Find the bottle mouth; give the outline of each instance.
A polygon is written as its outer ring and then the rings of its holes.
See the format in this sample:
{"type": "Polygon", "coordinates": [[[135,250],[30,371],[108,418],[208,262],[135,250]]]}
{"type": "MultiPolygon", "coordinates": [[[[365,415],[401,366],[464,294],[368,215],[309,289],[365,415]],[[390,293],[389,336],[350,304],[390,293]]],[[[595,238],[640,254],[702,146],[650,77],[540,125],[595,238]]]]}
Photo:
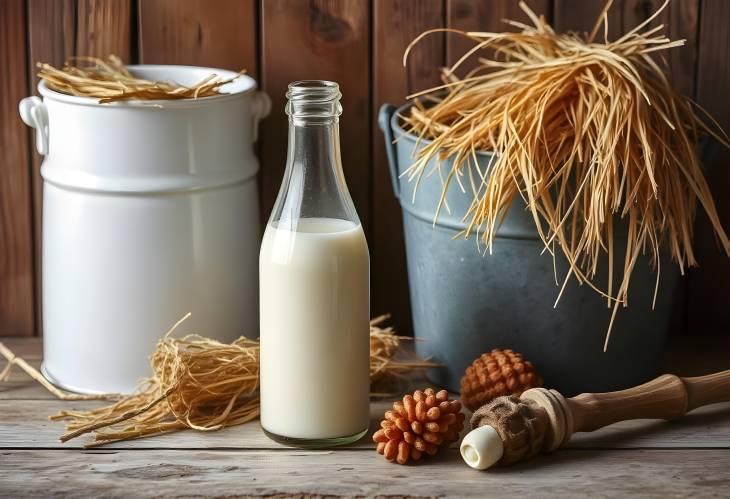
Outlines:
{"type": "Polygon", "coordinates": [[[288,102],[286,106],[286,114],[291,117],[300,118],[337,118],[342,112],[342,108],[340,103],[341,93],[339,89],[339,85],[335,82],[323,80],[303,80],[290,83],[286,95],[288,102]]]}

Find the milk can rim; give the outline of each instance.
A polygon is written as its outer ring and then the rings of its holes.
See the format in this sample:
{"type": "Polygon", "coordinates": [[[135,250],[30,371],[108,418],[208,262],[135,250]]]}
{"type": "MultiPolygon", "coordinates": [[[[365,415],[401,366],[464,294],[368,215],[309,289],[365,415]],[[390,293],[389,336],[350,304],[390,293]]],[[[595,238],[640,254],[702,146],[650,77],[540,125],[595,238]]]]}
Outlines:
{"type": "MultiPolygon", "coordinates": [[[[98,98],[77,96],[67,94],[50,89],[41,79],[37,86],[39,93],[45,98],[56,101],[86,106],[116,108],[174,108],[197,107],[216,102],[235,99],[253,92],[258,89],[256,80],[245,74],[237,76],[246,82],[246,86],[239,90],[228,93],[192,99],[177,99],[169,100],[165,99],[147,100],[129,100],[106,103],[100,103],[98,98]]],[[[204,70],[226,79],[235,77],[239,73],[226,69],[200,66],[182,65],[147,64],[126,65],[130,70],[139,69],[188,69],[197,71],[204,70]]]]}

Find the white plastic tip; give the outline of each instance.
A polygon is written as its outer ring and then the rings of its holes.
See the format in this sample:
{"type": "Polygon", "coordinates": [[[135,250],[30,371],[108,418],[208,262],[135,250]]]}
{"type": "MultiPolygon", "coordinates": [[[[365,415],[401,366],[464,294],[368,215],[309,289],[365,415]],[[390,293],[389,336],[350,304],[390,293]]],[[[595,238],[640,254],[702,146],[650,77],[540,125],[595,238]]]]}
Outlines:
{"type": "Polygon", "coordinates": [[[468,433],[461,442],[460,449],[463,460],[471,467],[480,470],[486,469],[490,467],[500,460],[503,454],[503,443],[497,431],[491,426],[487,425],[476,428],[468,433]]]}

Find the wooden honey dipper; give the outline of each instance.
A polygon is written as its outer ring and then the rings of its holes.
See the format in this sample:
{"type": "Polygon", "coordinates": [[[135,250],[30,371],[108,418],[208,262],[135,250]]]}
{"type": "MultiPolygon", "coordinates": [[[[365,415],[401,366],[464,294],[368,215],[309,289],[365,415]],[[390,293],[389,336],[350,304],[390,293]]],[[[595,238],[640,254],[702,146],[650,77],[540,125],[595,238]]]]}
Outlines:
{"type": "Polygon", "coordinates": [[[462,456],[468,465],[478,469],[486,469],[494,464],[507,465],[528,459],[541,452],[551,452],[565,445],[575,432],[589,432],[620,421],[635,419],[677,419],[693,409],[715,403],[730,401],[730,370],[704,376],[682,378],[675,375],[666,374],[639,386],[620,391],[604,393],[586,393],[567,399],[557,391],[540,388],[528,389],[520,397],[509,396],[498,397],[475,411],[471,419],[472,431],[464,437],[460,448],[462,456]]]}

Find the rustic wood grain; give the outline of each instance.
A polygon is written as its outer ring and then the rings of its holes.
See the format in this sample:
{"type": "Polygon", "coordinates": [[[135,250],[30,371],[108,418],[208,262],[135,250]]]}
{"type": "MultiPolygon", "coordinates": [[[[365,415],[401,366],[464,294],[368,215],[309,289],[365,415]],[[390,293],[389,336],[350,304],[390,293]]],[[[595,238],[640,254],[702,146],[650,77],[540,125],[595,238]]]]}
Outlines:
{"type": "MultiPolygon", "coordinates": [[[[443,496],[514,497],[585,497],[587,490],[602,497],[722,497],[730,490],[730,403],[704,407],[674,422],[644,420],[621,422],[592,433],[574,435],[568,448],[512,467],[479,472],[466,468],[454,447],[419,465],[402,467],[388,463],[375,453],[368,437],[350,448],[321,451],[309,451],[286,448],[264,437],[257,421],[210,434],[187,431],[90,450],[79,449],[82,439],[62,445],[56,441],[63,424],[46,420],[46,416],[60,409],[90,407],[98,403],[8,399],[0,394],[0,482],[0,496],[130,497],[182,496],[186,497],[269,496],[281,497],[362,496],[427,497],[443,496]]],[[[687,343],[688,338],[680,338],[677,347],[683,369],[704,370],[727,364],[727,343],[687,343]]],[[[39,339],[2,339],[14,349],[38,360],[39,339]]],[[[371,403],[372,428],[389,402],[380,401],[371,403]]],[[[13,375],[11,382],[22,389],[23,376],[13,375]]]]}
{"type": "MultiPolygon", "coordinates": [[[[0,382],[0,405],[6,400],[16,401],[7,404],[23,404],[25,400],[56,400],[56,397],[49,392],[19,368],[14,365],[5,381],[0,382]]],[[[22,358],[37,370],[41,366],[41,356],[38,352],[43,348],[40,346],[41,338],[37,337],[30,338],[24,337],[0,337],[0,342],[17,356],[22,358]],[[29,342],[30,341],[37,342],[37,346],[29,342]]],[[[5,367],[6,363],[5,359],[0,356],[0,371],[5,367]]]]}
{"type": "MultiPolygon", "coordinates": [[[[681,419],[671,422],[656,420],[639,420],[623,421],[590,433],[576,433],[565,448],[621,449],[646,448],[730,448],[730,403],[721,403],[697,409],[681,419]]],[[[58,442],[58,438],[64,431],[64,422],[49,421],[48,417],[62,410],[82,410],[101,406],[100,402],[75,402],[55,400],[9,399],[0,399],[0,448],[38,448],[81,449],[88,439],[83,436],[63,444],[58,442]]],[[[103,449],[165,449],[188,448],[213,449],[281,449],[285,447],[265,437],[258,420],[245,424],[214,432],[181,431],[155,437],[107,444],[103,449]]],[[[391,407],[390,401],[372,401],[371,406],[371,432],[377,429],[385,411],[391,407]]],[[[350,447],[361,448],[375,448],[369,435],[350,447]]]]}
{"type": "MultiPolygon", "coordinates": [[[[574,432],[593,432],[599,429],[622,421],[641,419],[664,420],[676,420],[682,418],[689,411],[704,406],[730,402],[730,369],[699,378],[681,378],[671,375],[664,375],[638,386],[616,392],[600,393],[586,393],[572,397],[567,401],[572,421],[571,425],[574,432]]],[[[566,414],[557,414],[556,421],[566,425],[566,414]]]]}
{"type": "MultiPolygon", "coordinates": [[[[8,336],[0,336],[0,343],[2,343],[16,355],[24,358],[27,360],[32,360],[41,359],[43,347],[41,338],[35,337],[30,338],[26,337],[8,336]]],[[[0,366],[3,366],[5,361],[3,357],[0,357],[0,366]]]]}
{"type": "MultiPolygon", "coordinates": [[[[9,380],[4,382],[0,382],[0,404],[4,404],[6,400],[18,401],[31,400],[40,400],[55,399],[55,397],[46,390],[38,385],[29,383],[23,374],[14,371],[9,380]]],[[[22,402],[12,402],[15,403],[24,403],[22,402]]],[[[36,363],[40,364],[40,360],[36,363]]]]}
{"type": "Polygon", "coordinates": [[[35,63],[44,62],[59,66],[70,56],[75,52],[76,15],[74,0],[27,0],[28,18],[28,30],[29,68],[31,83],[31,88],[34,92],[38,81],[35,63]]]}
{"type": "MultiPolygon", "coordinates": [[[[670,2],[666,9],[648,26],[653,27],[663,23],[667,37],[673,40],[686,39],[685,45],[668,51],[664,55],[671,81],[679,91],[690,97],[694,96],[695,84],[695,72],[697,61],[699,25],[699,0],[684,0],[670,2]]],[[[624,32],[628,31],[649,17],[663,4],[663,0],[624,0],[623,15],[622,23],[624,32]]]]}
{"type": "MultiPolygon", "coordinates": [[[[622,449],[643,448],[707,448],[730,447],[730,402],[697,409],[681,420],[670,422],[651,420],[624,421],[589,434],[575,434],[569,444],[568,448],[622,449]]],[[[103,402],[65,402],[56,399],[38,384],[16,368],[11,373],[9,381],[0,385],[0,447],[79,448],[85,443],[83,438],[61,445],[56,440],[63,430],[63,422],[48,422],[47,417],[62,410],[98,407],[103,402]]],[[[283,448],[264,436],[257,421],[221,431],[203,434],[191,431],[179,432],[149,439],[117,443],[104,448],[111,449],[162,449],[187,448],[228,449],[244,448],[255,449],[278,449],[283,448]]],[[[698,339],[676,338],[666,357],[665,371],[683,375],[701,375],[730,368],[727,354],[730,350],[730,342],[711,338],[698,339]]],[[[17,354],[22,355],[35,367],[40,366],[40,339],[2,338],[3,342],[17,354]]],[[[372,400],[371,405],[371,428],[376,428],[382,415],[391,402],[385,400],[372,400]]],[[[374,445],[366,438],[353,446],[369,448],[374,445]]],[[[0,370],[5,365],[0,361],[0,370]]]]}
{"type": "MultiPolygon", "coordinates": [[[[592,30],[597,18],[606,3],[606,0],[554,0],[553,13],[553,27],[557,32],[572,31],[580,33],[587,33],[592,30]]],[[[622,26],[623,0],[615,0],[612,7],[608,13],[608,40],[612,40],[622,33],[622,26]]],[[[604,41],[603,26],[596,37],[597,41],[604,41]]]]}
{"type": "MultiPolygon", "coordinates": [[[[715,239],[710,223],[702,211],[698,210],[694,242],[699,267],[690,271],[688,298],[688,330],[690,334],[707,334],[726,335],[730,329],[730,309],[727,297],[727,284],[730,279],[730,259],[722,252],[715,239]]],[[[701,6],[700,44],[697,73],[697,102],[716,119],[726,132],[730,132],[730,100],[727,95],[730,84],[730,66],[727,61],[730,50],[730,31],[727,25],[730,14],[730,2],[719,0],[703,0],[701,6]]],[[[726,231],[730,231],[730,152],[714,143],[705,159],[706,175],[722,222],[726,231]]]]}
{"type": "Polygon", "coordinates": [[[0,335],[15,335],[28,336],[33,334],[34,328],[33,237],[29,144],[29,133],[18,113],[18,102],[28,95],[27,71],[25,3],[21,0],[9,0],[0,3],[0,57],[3,67],[3,75],[0,79],[0,335]]]}
{"type": "Polygon", "coordinates": [[[172,2],[168,0],[139,0],[139,46],[140,64],[175,64],[217,67],[238,71],[244,67],[250,76],[256,78],[257,70],[257,8],[255,0],[190,0],[183,2],[172,2]]]}
{"type": "MultiPolygon", "coordinates": [[[[531,24],[529,18],[519,6],[519,2],[508,0],[494,0],[487,2],[476,0],[447,0],[448,27],[465,31],[487,31],[491,32],[514,31],[519,29],[504,23],[505,19],[531,24]]],[[[471,40],[457,35],[448,35],[447,40],[447,64],[455,64],[474,44],[471,40]]],[[[525,3],[538,15],[544,15],[549,23],[552,19],[552,0],[530,0],[525,3]]],[[[462,64],[458,73],[463,74],[474,67],[476,63],[477,53],[462,64]]]]}
{"type": "MultiPolygon", "coordinates": [[[[43,62],[58,66],[62,65],[66,59],[75,53],[76,9],[73,0],[27,0],[28,20],[28,32],[29,72],[30,93],[38,95],[37,88],[38,81],[36,63],[43,62]]],[[[33,187],[33,218],[35,293],[34,291],[35,307],[36,335],[41,336],[43,331],[42,324],[42,212],[43,182],[39,171],[43,157],[37,153],[32,139],[30,146],[32,163],[31,176],[33,187]]]]}
{"type": "MultiPolygon", "coordinates": [[[[660,24],[665,26],[664,32],[672,39],[686,39],[685,46],[667,51],[664,55],[672,81],[679,90],[689,96],[694,95],[694,79],[697,53],[699,0],[672,1],[664,10],[648,27],[654,27],[660,24]]],[[[615,0],[608,14],[609,25],[608,40],[613,40],[635,27],[655,13],[665,0],[615,0]]],[[[561,31],[568,30],[587,32],[591,30],[599,13],[605,4],[605,0],[589,0],[578,2],[567,0],[555,0],[554,15],[556,29],[561,31]]],[[[596,38],[599,42],[603,40],[603,26],[596,38]]]]}
{"type": "Polygon", "coordinates": [[[371,273],[373,314],[390,313],[396,328],[402,333],[410,333],[412,329],[401,210],[392,188],[383,135],[377,124],[377,114],[381,104],[388,103],[398,106],[402,105],[409,93],[438,84],[440,68],[445,64],[445,41],[442,35],[432,36],[424,40],[412,51],[407,68],[402,63],[404,50],[412,40],[423,31],[444,26],[445,11],[442,0],[431,0],[415,2],[404,0],[395,1],[379,0],[374,3],[373,18],[373,46],[372,50],[373,106],[372,130],[373,138],[372,191],[373,234],[370,245],[373,271],[371,273]]]}
{"type": "Polygon", "coordinates": [[[273,101],[271,116],[262,123],[261,163],[262,167],[262,214],[266,220],[270,213],[281,182],[286,158],[288,122],[284,113],[285,94],[288,83],[298,80],[321,79],[336,81],[340,86],[344,111],[340,121],[342,160],[348,187],[367,236],[370,236],[370,112],[370,71],[369,66],[370,12],[368,3],[357,0],[326,1],[268,0],[263,2],[261,11],[262,53],[261,82],[273,101]]]}
{"type": "Polygon", "coordinates": [[[49,491],[64,497],[130,497],[184,496],[189,497],[245,497],[258,496],[293,497],[332,496],[362,497],[405,496],[412,497],[466,496],[500,498],[529,497],[553,498],[624,497],[639,496],[647,498],[723,496],[730,486],[730,454],[725,450],[564,451],[510,467],[481,472],[467,468],[454,448],[446,454],[419,465],[402,467],[389,463],[370,450],[302,451],[144,451],[91,451],[80,454],[76,451],[35,450],[0,452],[0,494],[8,497],[49,495],[49,491]]]}
{"type": "MultiPolygon", "coordinates": [[[[27,92],[35,92],[34,62],[42,60],[59,64],[71,54],[106,55],[112,51],[131,61],[138,52],[145,62],[174,62],[222,66],[237,69],[244,64],[252,75],[263,77],[276,105],[263,130],[262,217],[267,218],[283,172],[286,142],[286,121],[283,115],[283,92],[288,81],[306,77],[339,79],[345,92],[345,113],[342,120],[344,165],[350,188],[369,236],[373,263],[373,311],[392,311],[401,331],[408,331],[410,320],[399,208],[391,195],[387,179],[382,139],[374,118],[381,101],[402,102],[403,74],[413,89],[433,83],[433,48],[443,52],[443,62],[453,61],[466,42],[453,36],[435,36],[414,53],[414,65],[407,73],[400,68],[399,51],[421,27],[445,25],[466,29],[504,29],[500,19],[522,17],[516,1],[506,0],[333,1],[257,0],[189,0],[182,2],[153,0],[26,0],[17,4],[8,1],[3,10],[22,6],[15,16],[21,21],[2,37],[17,36],[17,30],[27,26],[25,56],[16,51],[11,58],[26,57],[27,92]],[[266,65],[266,76],[258,70],[266,65]]],[[[674,0],[656,22],[666,23],[671,38],[687,38],[687,45],[667,53],[672,80],[681,91],[693,95],[729,129],[730,117],[724,92],[730,79],[726,62],[730,47],[725,23],[728,7],[723,0],[674,0]]],[[[730,325],[730,310],[717,290],[730,276],[730,261],[719,252],[706,219],[698,216],[695,241],[701,267],[691,271],[685,303],[679,296],[672,328],[689,330],[691,334],[723,334],[730,325]]],[[[30,211],[33,234],[20,236],[22,246],[30,239],[35,254],[31,257],[4,237],[0,249],[2,266],[19,258],[35,262],[34,326],[39,333],[42,323],[40,298],[42,185],[38,172],[41,158],[31,152],[32,207],[30,211]]],[[[556,29],[590,30],[605,0],[531,0],[534,10],[551,18],[556,29]]],[[[636,24],[661,4],[663,0],[616,0],[609,14],[609,39],[636,24]]],[[[726,226],[730,218],[730,188],[726,165],[730,157],[716,149],[706,163],[713,166],[709,174],[719,211],[726,226]]],[[[13,314],[27,316],[27,300],[12,290],[29,286],[21,279],[1,279],[0,294],[21,303],[20,309],[13,305],[13,314]]],[[[2,167],[7,169],[8,158],[25,158],[31,148],[24,137],[3,148],[2,167]]],[[[15,188],[12,197],[3,196],[2,202],[21,217],[11,220],[14,225],[26,223],[28,208],[12,201],[27,195],[15,188]]],[[[6,335],[27,332],[27,318],[18,326],[0,331],[6,335]]],[[[0,324],[17,320],[0,312],[0,324]]],[[[1,231],[18,230],[4,223],[1,231]]],[[[15,87],[17,81],[2,84],[15,87]]]]}
{"type": "Polygon", "coordinates": [[[131,4],[131,0],[77,0],[77,25],[75,54],[80,55],[87,55],[101,57],[105,57],[111,54],[117,55],[125,62],[132,61],[132,33],[133,29],[131,4]]]}
{"type": "MultiPolygon", "coordinates": [[[[685,46],[665,51],[663,58],[673,83],[684,95],[693,96],[695,83],[695,68],[697,60],[699,22],[699,0],[672,1],[647,27],[654,27],[662,23],[665,27],[664,32],[673,40],[686,39],[685,46]]],[[[665,0],[615,0],[608,13],[609,25],[608,39],[613,40],[622,34],[632,29],[653,15],[663,4],[665,0]]],[[[605,0],[590,0],[578,2],[567,0],[555,0],[554,15],[556,29],[561,31],[570,30],[581,32],[586,32],[591,30],[599,13],[605,4],[605,0]]],[[[596,40],[603,41],[602,27],[596,40]]]]}
{"type": "MultiPolygon", "coordinates": [[[[81,449],[88,439],[85,435],[62,444],[57,440],[64,431],[64,421],[49,421],[48,417],[62,410],[83,410],[103,406],[103,402],[91,401],[77,402],[52,399],[46,400],[5,400],[0,400],[0,417],[2,421],[0,428],[0,448],[40,448],[81,449]]],[[[213,449],[282,449],[286,447],[266,437],[261,428],[259,421],[255,421],[214,432],[200,432],[188,430],[161,435],[156,437],[112,443],[104,446],[104,449],[165,449],[188,448],[213,449]]],[[[378,428],[384,412],[391,407],[392,402],[374,401],[371,405],[371,430],[378,428]]],[[[375,448],[370,437],[366,437],[349,447],[364,448],[375,448]]]]}

